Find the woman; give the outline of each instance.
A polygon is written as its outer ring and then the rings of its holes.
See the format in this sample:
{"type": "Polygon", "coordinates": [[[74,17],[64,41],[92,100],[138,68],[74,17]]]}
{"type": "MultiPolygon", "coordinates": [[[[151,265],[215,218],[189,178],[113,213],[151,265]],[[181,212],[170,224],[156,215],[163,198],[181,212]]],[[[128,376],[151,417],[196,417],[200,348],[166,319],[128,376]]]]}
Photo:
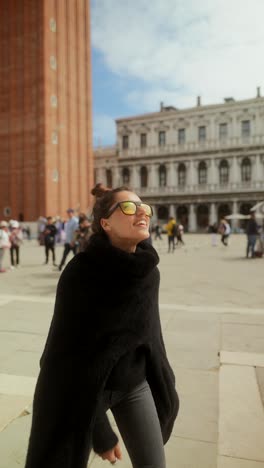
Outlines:
{"type": "Polygon", "coordinates": [[[134,468],[149,466],[156,468],[166,468],[163,445],[169,439],[178,410],[178,398],[176,393],[174,376],[167,359],[161,331],[158,306],[159,273],[156,265],[159,260],[156,252],[148,242],[144,242],[149,236],[149,221],[152,214],[151,206],[142,203],[136,194],[123,187],[112,190],[104,189],[99,183],[91,192],[97,197],[93,212],[93,232],[86,250],[74,257],[65,269],[58,284],[54,316],[41,362],[41,367],[34,398],[32,427],[26,464],[26,468],[86,468],[91,448],[105,460],[114,463],[122,457],[119,442],[108,421],[106,410],[111,407],[134,468]]]}

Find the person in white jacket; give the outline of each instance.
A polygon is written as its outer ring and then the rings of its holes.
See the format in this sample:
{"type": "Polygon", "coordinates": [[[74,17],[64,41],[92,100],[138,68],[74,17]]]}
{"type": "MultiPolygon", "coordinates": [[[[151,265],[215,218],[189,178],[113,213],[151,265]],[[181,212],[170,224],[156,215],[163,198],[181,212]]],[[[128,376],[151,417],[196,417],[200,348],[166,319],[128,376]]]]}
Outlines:
{"type": "Polygon", "coordinates": [[[5,221],[1,221],[0,226],[0,273],[2,273],[6,272],[6,269],[3,268],[3,262],[4,254],[6,249],[10,248],[10,244],[8,230],[8,223],[5,221]]]}

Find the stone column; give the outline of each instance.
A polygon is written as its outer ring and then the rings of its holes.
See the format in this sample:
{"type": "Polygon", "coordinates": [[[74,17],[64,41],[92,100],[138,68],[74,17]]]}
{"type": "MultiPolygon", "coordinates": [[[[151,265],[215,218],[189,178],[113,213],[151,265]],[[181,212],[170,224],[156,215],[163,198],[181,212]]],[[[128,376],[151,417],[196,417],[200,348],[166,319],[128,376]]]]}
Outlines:
{"type": "MultiPolygon", "coordinates": [[[[232,219],[231,222],[231,226],[233,231],[236,232],[239,226],[239,220],[237,219],[232,219]]],[[[237,200],[233,200],[232,210],[232,214],[237,214],[238,212],[238,207],[237,200]]]]}
{"type": "Polygon", "coordinates": [[[196,232],[197,228],[197,223],[195,209],[193,204],[191,204],[189,208],[189,232],[196,232]]]}
{"type": "Polygon", "coordinates": [[[121,184],[120,176],[120,172],[118,167],[113,167],[112,172],[113,170],[113,186],[114,188],[120,186],[121,184]]]}
{"type": "Polygon", "coordinates": [[[97,170],[97,173],[96,182],[99,183],[101,182],[103,185],[106,185],[106,178],[105,169],[101,167],[100,166],[97,170]]]}
{"type": "Polygon", "coordinates": [[[170,187],[174,187],[176,186],[175,179],[175,167],[174,162],[170,162],[167,166],[166,164],[167,174],[167,186],[170,187]]]}
{"type": "Polygon", "coordinates": [[[156,205],[151,204],[153,211],[153,217],[151,221],[153,225],[153,222],[157,221],[157,209],[156,205]]]}
{"type": "Polygon", "coordinates": [[[217,222],[217,221],[216,204],[215,203],[211,203],[210,205],[210,209],[209,222],[211,224],[215,224],[213,223],[217,222]]]}
{"type": "Polygon", "coordinates": [[[175,218],[175,206],[172,204],[170,204],[169,207],[169,216],[175,218]]]}
{"type": "Polygon", "coordinates": [[[139,180],[139,168],[137,166],[133,166],[132,169],[131,185],[131,189],[134,190],[138,189],[140,185],[139,180]]]}
{"type": "Polygon", "coordinates": [[[150,175],[152,182],[150,186],[150,187],[155,188],[159,187],[159,166],[155,164],[154,164],[152,165],[151,166],[151,171],[150,175]]]}
{"type": "Polygon", "coordinates": [[[237,184],[238,184],[240,180],[239,175],[240,165],[239,167],[239,162],[236,156],[234,156],[232,162],[232,168],[230,180],[231,183],[236,185],[237,184]]]}
{"type": "MultiPolygon", "coordinates": [[[[177,162],[173,163],[174,167],[174,186],[176,190],[178,187],[178,172],[179,164],[180,163],[177,162]]],[[[187,166],[186,168],[186,179],[187,179],[187,166]]],[[[186,180],[186,184],[187,184],[187,180],[186,180]]]]}
{"type": "Polygon", "coordinates": [[[253,184],[255,183],[259,184],[258,183],[263,181],[263,170],[260,153],[255,156],[255,160],[253,166],[252,180],[253,184]]]}
{"type": "Polygon", "coordinates": [[[213,159],[211,161],[208,184],[215,186],[214,187],[219,184],[219,162],[214,159],[213,159]]]}
{"type": "Polygon", "coordinates": [[[188,177],[187,181],[187,185],[193,190],[193,186],[197,184],[197,177],[195,177],[195,172],[194,161],[190,160],[188,163],[187,167],[188,173],[187,172],[188,177]]]}

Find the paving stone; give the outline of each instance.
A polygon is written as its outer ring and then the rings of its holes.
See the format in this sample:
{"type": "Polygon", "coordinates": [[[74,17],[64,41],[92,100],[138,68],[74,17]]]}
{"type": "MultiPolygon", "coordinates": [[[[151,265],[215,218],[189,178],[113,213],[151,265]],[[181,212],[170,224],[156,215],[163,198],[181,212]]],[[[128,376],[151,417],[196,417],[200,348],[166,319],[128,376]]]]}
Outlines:
{"type": "MultiPolygon", "coordinates": [[[[230,315],[239,317],[244,315],[248,317],[252,316],[255,317],[259,316],[260,318],[263,317],[263,308],[255,308],[243,306],[244,307],[234,307],[234,304],[230,305],[206,305],[208,304],[200,305],[196,305],[184,303],[179,303],[176,298],[176,303],[172,300],[170,303],[160,302],[160,308],[163,310],[169,310],[189,312],[196,313],[203,313],[205,312],[213,314],[211,315],[219,314],[227,317],[230,315]]],[[[225,319],[221,321],[229,323],[230,320],[225,320],[225,319]]]]}
{"type": "Polygon", "coordinates": [[[207,333],[207,329],[199,330],[195,331],[195,326],[192,330],[190,325],[189,329],[181,330],[179,327],[177,331],[173,332],[165,330],[163,334],[166,341],[167,349],[171,354],[175,354],[179,349],[184,350],[190,350],[197,351],[206,350],[211,352],[214,351],[219,352],[220,348],[220,337],[219,328],[216,326],[210,327],[209,324],[210,333],[207,333]]]}
{"type": "Polygon", "coordinates": [[[218,461],[217,468],[264,468],[264,462],[258,462],[251,460],[246,460],[221,456],[219,458],[218,456],[218,461]]]}
{"type": "Polygon", "coordinates": [[[180,399],[180,409],[173,431],[174,435],[179,437],[208,442],[216,442],[218,434],[218,373],[187,369],[179,369],[174,369],[176,376],[176,384],[180,399]]]}
{"type": "Polygon", "coordinates": [[[176,353],[172,351],[171,347],[167,352],[171,364],[173,368],[184,368],[206,370],[217,370],[219,367],[219,361],[218,350],[215,350],[209,353],[207,349],[199,350],[185,350],[177,349],[176,353]]]}
{"type": "MultiPolygon", "coordinates": [[[[0,432],[9,424],[15,419],[30,405],[32,398],[28,396],[0,394],[0,432]]],[[[1,441],[2,433],[0,439],[1,441]]],[[[1,460],[0,465],[1,467],[1,460]]]]}
{"type": "Polygon", "coordinates": [[[222,342],[221,349],[227,351],[251,352],[258,353],[264,353],[264,326],[260,325],[234,324],[226,323],[222,323],[222,342]]]}
{"type": "Polygon", "coordinates": [[[11,395],[23,396],[27,396],[32,397],[33,395],[36,383],[36,378],[32,377],[19,376],[6,374],[0,374],[0,394],[11,395]]]}
{"type": "Polygon", "coordinates": [[[191,311],[173,310],[170,311],[162,308],[161,313],[165,312],[170,313],[169,319],[167,327],[169,331],[176,332],[179,330],[188,330],[198,332],[204,331],[205,328],[211,332],[215,330],[215,326],[217,329],[220,323],[220,319],[217,314],[210,312],[199,311],[199,313],[195,314],[191,311]]]}
{"type": "Polygon", "coordinates": [[[167,465],[167,468],[216,468],[217,450],[217,445],[213,443],[208,443],[197,440],[186,439],[178,437],[172,437],[166,446],[165,449],[167,465]]]}
{"type": "Polygon", "coordinates": [[[162,328],[163,331],[166,330],[168,323],[170,319],[174,314],[174,311],[164,310],[165,309],[161,310],[160,311],[160,316],[162,328]]]}
{"type": "Polygon", "coordinates": [[[264,407],[264,368],[262,367],[256,367],[256,376],[259,390],[261,399],[264,407]]]}
{"type": "Polygon", "coordinates": [[[31,425],[31,415],[27,415],[18,418],[9,425],[0,434],[0,452],[1,456],[0,461],[0,468],[9,468],[24,467],[27,448],[28,446],[28,441],[29,433],[31,425]]]}
{"type": "Polygon", "coordinates": [[[249,314],[246,313],[242,314],[225,313],[221,315],[221,319],[222,323],[242,324],[253,325],[263,325],[264,327],[264,321],[263,310],[260,310],[261,313],[257,314],[254,314],[254,310],[253,308],[253,313],[249,314]]]}
{"type": "MultiPolygon", "coordinates": [[[[161,318],[165,341],[170,359],[175,372],[181,401],[180,411],[171,440],[166,446],[167,468],[216,468],[217,460],[218,375],[219,359],[217,355],[219,350],[260,353],[263,331],[263,314],[262,279],[263,261],[247,262],[238,257],[244,252],[245,236],[234,236],[229,249],[209,249],[209,236],[189,235],[185,237],[188,245],[185,249],[179,249],[170,257],[166,252],[166,237],[160,256],[161,285],[160,296],[161,318]],[[224,329],[226,343],[230,343],[230,349],[222,347],[219,338],[224,329]],[[250,347],[255,342],[259,348],[250,347]],[[222,328],[227,325],[234,328],[222,328]]],[[[20,269],[1,276],[0,291],[0,372],[23,377],[37,376],[38,371],[38,360],[44,345],[53,309],[56,286],[60,274],[53,271],[51,266],[43,266],[44,249],[33,242],[22,246],[22,265],[20,269]]],[[[0,434],[0,468],[24,467],[24,460],[27,447],[31,416],[13,420],[0,434]]],[[[2,400],[6,410],[15,406],[13,398],[17,399],[18,410],[27,402],[19,395],[4,395],[2,400]]],[[[220,468],[264,468],[252,460],[249,467],[243,459],[240,464],[220,468]]],[[[125,468],[132,468],[123,447],[124,463],[116,465],[125,468]]],[[[237,392],[231,392],[230,408],[236,408],[237,392]]],[[[90,463],[102,468],[109,465],[98,458],[90,463]]],[[[259,397],[259,393],[249,390],[250,400],[259,397]]],[[[260,434],[254,432],[254,441],[263,436],[262,426],[260,434]]],[[[62,246],[57,248],[57,259],[62,256],[62,246]]],[[[254,410],[249,405],[249,413],[254,420],[254,410]]],[[[220,457],[232,462],[238,459],[227,457],[220,457]]],[[[254,427],[251,421],[248,427],[254,427]]]]}
{"type": "Polygon", "coordinates": [[[221,351],[220,354],[220,360],[221,364],[247,365],[253,367],[255,366],[264,367],[264,354],[258,353],[235,352],[225,351],[221,351]]]}
{"type": "Polygon", "coordinates": [[[220,369],[219,411],[219,440],[218,447],[219,455],[264,462],[264,446],[263,442],[264,426],[264,413],[256,378],[255,369],[248,366],[243,366],[223,365],[220,369]]]}
{"type": "Polygon", "coordinates": [[[39,341],[38,345],[39,351],[33,351],[35,352],[24,350],[22,349],[7,356],[2,360],[0,356],[0,368],[2,373],[15,375],[19,375],[29,377],[36,377],[38,374],[40,369],[39,364],[40,359],[44,346],[45,339],[39,341]]]}
{"type": "MultiPolygon", "coordinates": [[[[43,350],[45,341],[46,341],[46,336],[42,336],[23,333],[15,332],[14,333],[8,332],[0,333],[1,346],[0,347],[0,372],[7,373],[14,373],[8,367],[8,363],[9,359],[12,369],[18,368],[15,363],[17,356],[18,362],[24,358],[19,355],[22,353],[28,353],[28,357],[31,359],[32,357],[32,362],[25,364],[24,368],[26,368],[34,366],[34,367],[38,366],[39,360],[40,355],[43,350]]],[[[22,367],[14,374],[21,375],[28,375],[23,373],[24,371],[22,367]]]]}
{"type": "Polygon", "coordinates": [[[0,331],[6,331],[25,333],[42,334],[45,329],[49,327],[50,322],[53,311],[53,304],[38,302],[33,303],[30,301],[22,301],[14,300],[4,306],[0,306],[0,314],[1,324],[0,331]]]}

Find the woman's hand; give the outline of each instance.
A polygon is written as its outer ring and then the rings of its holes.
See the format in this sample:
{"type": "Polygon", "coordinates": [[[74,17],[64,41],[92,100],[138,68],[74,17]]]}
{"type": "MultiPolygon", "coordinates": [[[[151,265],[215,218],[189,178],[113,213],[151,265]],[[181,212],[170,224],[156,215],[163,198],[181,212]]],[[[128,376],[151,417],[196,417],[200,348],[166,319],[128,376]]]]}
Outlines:
{"type": "Polygon", "coordinates": [[[98,455],[104,460],[109,460],[107,461],[111,462],[115,463],[117,459],[120,460],[122,459],[122,454],[121,449],[119,443],[117,443],[115,447],[112,449],[102,453],[98,455]]]}

